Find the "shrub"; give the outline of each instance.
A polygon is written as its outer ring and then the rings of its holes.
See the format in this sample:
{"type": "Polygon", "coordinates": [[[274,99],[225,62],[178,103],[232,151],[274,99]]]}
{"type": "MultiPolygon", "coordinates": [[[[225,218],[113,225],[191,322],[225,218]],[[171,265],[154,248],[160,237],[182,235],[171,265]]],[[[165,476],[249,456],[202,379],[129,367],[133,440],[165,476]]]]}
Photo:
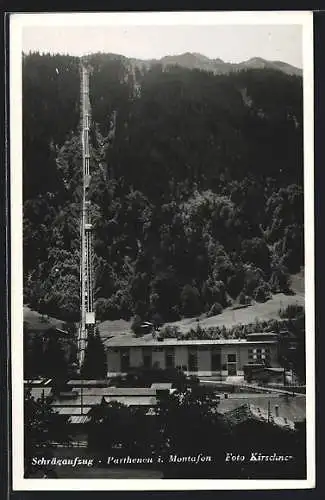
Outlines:
{"type": "Polygon", "coordinates": [[[158,313],[154,313],[152,316],[152,322],[157,330],[158,329],[164,324],[164,322],[160,314],[158,313]]]}
{"type": "Polygon", "coordinates": [[[246,295],[251,295],[255,300],[254,294],[256,291],[260,286],[265,284],[264,275],[263,271],[260,269],[252,265],[245,265],[245,283],[243,288],[242,289],[246,295]]]}
{"type": "Polygon", "coordinates": [[[270,254],[269,249],[264,239],[255,237],[250,240],[243,240],[241,247],[241,255],[243,262],[250,263],[254,264],[256,266],[266,270],[269,269],[270,263],[270,254]]]}
{"type": "Polygon", "coordinates": [[[107,299],[103,298],[98,298],[95,304],[96,317],[100,320],[102,320],[106,319],[107,309],[107,299]]]}
{"type": "Polygon", "coordinates": [[[120,300],[122,298],[116,294],[111,297],[107,299],[102,297],[97,299],[95,304],[96,318],[103,321],[106,320],[114,320],[119,319],[122,317],[127,320],[129,320],[131,315],[129,309],[127,308],[127,304],[120,300]]]}
{"type": "Polygon", "coordinates": [[[207,311],[209,310],[209,306],[213,305],[215,303],[220,303],[225,308],[228,304],[226,293],[226,289],[225,285],[223,281],[216,281],[211,277],[206,281],[205,281],[202,287],[201,294],[203,300],[207,307],[207,311]]]}
{"type": "Polygon", "coordinates": [[[177,338],[181,336],[181,332],[179,328],[179,327],[172,325],[167,325],[160,331],[160,335],[158,335],[162,338],[177,338]]]}
{"type": "Polygon", "coordinates": [[[304,307],[300,305],[296,304],[290,304],[284,309],[280,309],[279,312],[279,316],[282,318],[286,318],[290,319],[295,318],[300,315],[304,313],[304,307]]]}
{"type": "Polygon", "coordinates": [[[244,305],[250,305],[252,301],[252,297],[251,297],[243,292],[241,292],[238,297],[239,304],[244,305]]]}
{"type": "Polygon", "coordinates": [[[269,284],[273,293],[283,292],[287,294],[290,290],[290,276],[286,267],[280,264],[278,264],[273,267],[271,276],[269,284]]]}
{"type": "Polygon", "coordinates": [[[253,295],[254,299],[258,302],[265,302],[272,297],[271,296],[271,295],[269,287],[266,283],[259,285],[255,290],[253,295]]]}

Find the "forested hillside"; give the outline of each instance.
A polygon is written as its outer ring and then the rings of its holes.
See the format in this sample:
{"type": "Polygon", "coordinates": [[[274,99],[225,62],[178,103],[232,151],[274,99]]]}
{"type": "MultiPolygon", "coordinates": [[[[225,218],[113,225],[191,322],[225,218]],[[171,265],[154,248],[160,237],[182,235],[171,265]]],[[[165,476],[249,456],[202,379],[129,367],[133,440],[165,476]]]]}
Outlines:
{"type": "MultiPolygon", "coordinates": [[[[220,75],[194,69],[156,65],[140,69],[127,58],[101,54],[89,57],[93,70],[90,82],[92,110],[92,174],[91,191],[95,234],[96,306],[98,319],[130,318],[133,314],[145,318],[161,317],[164,322],[204,312],[215,314],[232,302],[264,301],[274,292],[290,292],[289,274],[298,271],[303,262],[303,209],[302,78],[271,69],[251,69],[220,75]]],[[[79,319],[79,226],[81,171],[79,116],[79,62],[77,58],[60,55],[42,55],[36,53],[23,56],[24,213],[24,300],[35,310],[70,321],[79,319]]]]}

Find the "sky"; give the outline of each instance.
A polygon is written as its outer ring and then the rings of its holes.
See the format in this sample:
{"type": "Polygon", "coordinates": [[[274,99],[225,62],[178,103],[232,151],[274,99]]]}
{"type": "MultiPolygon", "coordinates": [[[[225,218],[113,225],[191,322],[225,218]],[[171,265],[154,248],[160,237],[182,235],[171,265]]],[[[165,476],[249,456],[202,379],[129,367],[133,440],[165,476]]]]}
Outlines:
{"type": "Polygon", "coordinates": [[[302,26],[298,24],[264,25],[150,25],[141,26],[137,25],[79,26],[55,26],[24,26],[22,30],[22,48],[25,53],[32,51],[69,54],[78,56],[95,52],[113,53],[143,59],[160,58],[166,55],[173,55],[188,52],[200,53],[210,58],[220,58],[227,62],[241,62],[253,57],[259,57],[269,60],[280,60],[298,67],[302,69],[302,26]]]}

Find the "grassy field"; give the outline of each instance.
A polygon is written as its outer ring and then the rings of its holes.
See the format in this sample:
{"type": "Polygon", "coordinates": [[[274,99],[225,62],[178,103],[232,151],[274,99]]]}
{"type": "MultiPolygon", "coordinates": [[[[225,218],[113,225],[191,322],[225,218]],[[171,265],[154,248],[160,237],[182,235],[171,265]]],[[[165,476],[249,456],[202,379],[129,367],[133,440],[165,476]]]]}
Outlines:
{"type": "Polygon", "coordinates": [[[291,276],[291,287],[295,294],[304,296],[305,292],[304,275],[304,269],[303,269],[298,273],[296,274],[291,276]]]}
{"type": "Polygon", "coordinates": [[[131,325],[133,321],[126,321],[122,319],[112,321],[108,320],[103,322],[99,324],[99,330],[102,337],[119,336],[132,335],[131,325]]]}
{"type": "MultiPolygon", "coordinates": [[[[256,320],[263,321],[267,321],[273,319],[279,319],[279,310],[285,308],[290,304],[304,305],[304,296],[300,295],[294,295],[290,296],[282,294],[275,294],[271,299],[264,303],[257,303],[242,309],[234,309],[231,307],[226,309],[219,315],[206,318],[200,318],[200,326],[203,328],[216,327],[220,327],[224,326],[228,328],[238,324],[247,324],[252,323],[256,320]]],[[[178,327],[184,333],[192,328],[196,328],[197,322],[197,318],[186,318],[170,324],[178,327]]]]}
{"type": "Polygon", "coordinates": [[[64,322],[55,318],[44,315],[32,310],[28,306],[24,306],[23,317],[25,322],[31,330],[36,331],[45,331],[43,330],[51,327],[62,328],[64,322]]]}
{"type": "MultiPolygon", "coordinates": [[[[253,322],[257,319],[261,321],[267,321],[273,319],[279,319],[279,310],[285,308],[291,304],[295,304],[304,306],[304,272],[303,271],[291,277],[292,287],[294,295],[276,294],[269,300],[264,303],[256,303],[241,309],[227,308],[220,314],[212,317],[200,317],[200,326],[204,328],[225,326],[229,328],[237,324],[248,324],[253,322]]],[[[103,338],[116,337],[123,337],[125,340],[132,336],[131,325],[131,321],[126,321],[122,319],[111,321],[107,320],[98,325],[100,333],[103,338]]],[[[49,317],[45,317],[25,306],[24,309],[24,319],[33,330],[43,330],[51,325],[62,329],[63,322],[57,319],[49,317]]],[[[185,333],[191,329],[196,327],[198,318],[194,317],[184,319],[168,324],[178,326],[181,332],[185,333]]]]}

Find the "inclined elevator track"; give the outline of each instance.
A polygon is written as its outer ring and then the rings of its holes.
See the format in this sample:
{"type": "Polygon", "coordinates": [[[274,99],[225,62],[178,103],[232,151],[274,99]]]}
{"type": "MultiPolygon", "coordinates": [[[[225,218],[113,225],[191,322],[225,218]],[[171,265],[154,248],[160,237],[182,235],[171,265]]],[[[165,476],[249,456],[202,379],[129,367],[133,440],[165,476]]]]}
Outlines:
{"type": "Polygon", "coordinates": [[[91,178],[90,171],[90,153],[89,134],[91,119],[91,109],[89,97],[89,69],[85,63],[81,62],[80,70],[81,76],[81,86],[80,90],[81,102],[81,135],[83,183],[82,190],[82,199],[81,220],[80,231],[81,229],[80,270],[81,296],[81,315],[78,336],[77,356],[79,368],[83,365],[88,336],[93,331],[95,324],[94,302],[93,291],[93,230],[91,218],[91,203],[88,192],[91,178]]]}

